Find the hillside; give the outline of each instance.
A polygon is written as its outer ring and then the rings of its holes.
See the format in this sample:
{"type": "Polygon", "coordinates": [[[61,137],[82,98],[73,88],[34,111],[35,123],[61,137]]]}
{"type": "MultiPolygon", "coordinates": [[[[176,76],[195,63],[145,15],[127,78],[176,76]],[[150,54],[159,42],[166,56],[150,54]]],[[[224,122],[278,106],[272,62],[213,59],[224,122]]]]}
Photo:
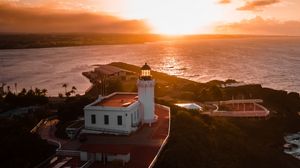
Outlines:
{"type": "MultiPolygon", "coordinates": [[[[167,144],[160,156],[155,167],[173,168],[178,167],[225,168],[250,168],[254,167],[261,168],[295,168],[300,166],[300,161],[290,156],[283,153],[282,145],[284,144],[283,138],[286,134],[300,131],[300,118],[297,113],[300,111],[300,98],[298,93],[289,93],[285,91],[275,90],[268,88],[264,88],[259,85],[249,85],[231,88],[221,88],[217,86],[225,82],[219,81],[214,81],[207,83],[199,83],[183,79],[157,72],[153,72],[152,75],[157,81],[156,94],[157,102],[163,104],[170,106],[172,112],[171,135],[167,144]],[[271,113],[270,117],[266,119],[242,118],[214,118],[202,115],[198,112],[185,110],[172,105],[172,102],[185,101],[211,101],[231,99],[233,95],[234,97],[255,98],[259,98],[264,100],[264,105],[270,109],[271,113]]],[[[132,71],[139,72],[139,67],[122,63],[111,63],[115,66],[132,71]]]]}

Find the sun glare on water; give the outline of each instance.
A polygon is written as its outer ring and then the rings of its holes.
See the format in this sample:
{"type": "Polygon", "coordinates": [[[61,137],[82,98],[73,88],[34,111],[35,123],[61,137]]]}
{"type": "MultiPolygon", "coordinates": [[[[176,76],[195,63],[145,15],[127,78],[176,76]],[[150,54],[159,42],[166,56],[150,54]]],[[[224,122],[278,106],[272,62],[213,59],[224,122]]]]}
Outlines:
{"type": "Polygon", "coordinates": [[[218,7],[215,1],[211,0],[159,0],[143,1],[139,0],[140,3],[135,3],[135,6],[133,15],[135,15],[146,20],[151,27],[154,34],[155,33],[170,35],[178,35],[200,33],[207,33],[205,28],[211,24],[218,19],[221,14],[221,11],[218,7]]]}

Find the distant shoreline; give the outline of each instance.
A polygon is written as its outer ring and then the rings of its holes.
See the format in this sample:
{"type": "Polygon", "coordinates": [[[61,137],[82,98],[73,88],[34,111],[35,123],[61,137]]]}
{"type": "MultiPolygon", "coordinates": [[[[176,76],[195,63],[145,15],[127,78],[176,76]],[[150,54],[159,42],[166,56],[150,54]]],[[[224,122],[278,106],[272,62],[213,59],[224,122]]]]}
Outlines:
{"type": "Polygon", "coordinates": [[[167,41],[186,40],[214,39],[221,39],[244,38],[279,38],[277,37],[287,38],[300,37],[300,36],[273,35],[238,35],[240,34],[232,35],[215,34],[197,35],[168,36],[153,34],[101,34],[85,33],[53,34],[35,34],[9,33],[0,33],[0,50],[5,49],[29,49],[42,48],[65,47],[87,46],[98,45],[111,45],[134,44],[141,44],[149,42],[167,41]]]}

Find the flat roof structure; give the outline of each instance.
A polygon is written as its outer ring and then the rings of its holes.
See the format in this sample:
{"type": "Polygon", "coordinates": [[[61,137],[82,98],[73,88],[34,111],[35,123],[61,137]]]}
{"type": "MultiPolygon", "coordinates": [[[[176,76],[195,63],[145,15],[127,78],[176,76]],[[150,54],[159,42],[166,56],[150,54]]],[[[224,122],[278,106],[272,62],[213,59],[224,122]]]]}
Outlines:
{"type": "MultiPolygon", "coordinates": [[[[71,141],[68,143],[62,146],[61,150],[70,151],[85,151],[91,153],[97,153],[120,154],[125,154],[130,153],[130,160],[125,167],[129,167],[148,168],[149,166],[154,164],[161,149],[166,143],[169,136],[170,122],[170,111],[168,107],[163,106],[155,104],[155,113],[158,117],[157,121],[150,126],[147,124],[143,125],[135,132],[126,136],[120,136],[105,134],[84,134],[86,141],[82,142],[78,140],[71,141]]],[[[105,165],[101,162],[95,161],[90,167],[110,167],[111,162],[105,165]]]]}
{"type": "Polygon", "coordinates": [[[174,104],[180,107],[192,110],[200,110],[201,112],[202,108],[200,105],[199,105],[195,103],[176,103],[178,104],[174,104]]]}
{"type": "Polygon", "coordinates": [[[99,102],[93,105],[94,106],[98,106],[115,107],[127,107],[134,103],[138,100],[137,98],[137,94],[120,94],[118,93],[109,97],[107,97],[103,99],[99,102]]]}
{"type": "Polygon", "coordinates": [[[100,72],[101,73],[105,75],[111,75],[121,72],[129,72],[133,73],[133,72],[119,68],[114,66],[108,65],[98,65],[96,69],[95,67],[95,70],[100,72]]]}

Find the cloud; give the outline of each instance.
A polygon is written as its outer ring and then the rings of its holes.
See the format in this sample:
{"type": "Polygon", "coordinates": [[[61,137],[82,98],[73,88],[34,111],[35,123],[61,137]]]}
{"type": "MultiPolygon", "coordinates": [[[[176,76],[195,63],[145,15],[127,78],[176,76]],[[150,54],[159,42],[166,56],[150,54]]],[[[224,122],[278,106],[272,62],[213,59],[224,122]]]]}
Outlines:
{"type": "Polygon", "coordinates": [[[241,10],[249,10],[251,11],[262,10],[260,9],[266,6],[272,5],[273,4],[278,3],[281,1],[279,0],[256,0],[252,1],[247,1],[245,5],[236,9],[241,10]]]}
{"type": "Polygon", "coordinates": [[[263,35],[294,35],[299,36],[300,34],[300,21],[286,21],[284,22],[273,19],[264,19],[258,16],[254,18],[247,20],[243,20],[239,22],[222,25],[217,26],[215,30],[217,33],[230,34],[244,34],[263,35]]]}
{"type": "Polygon", "coordinates": [[[219,0],[219,2],[217,3],[222,4],[227,4],[231,3],[231,0],[219,0]]]}
{"type": "Polygon", "coordinates": [[[62,10],[45,7],[19,7],[15,5],[4,4],[0,4],[0,32],[14,32],[37,33],[62,33],[85,32],[110,33],[147,33],[150,31],[147,25],[141,20],[124,20],[114,16],[110,16],[102,13],[94,13],[82,11],[66,10],[62,10]]]}

